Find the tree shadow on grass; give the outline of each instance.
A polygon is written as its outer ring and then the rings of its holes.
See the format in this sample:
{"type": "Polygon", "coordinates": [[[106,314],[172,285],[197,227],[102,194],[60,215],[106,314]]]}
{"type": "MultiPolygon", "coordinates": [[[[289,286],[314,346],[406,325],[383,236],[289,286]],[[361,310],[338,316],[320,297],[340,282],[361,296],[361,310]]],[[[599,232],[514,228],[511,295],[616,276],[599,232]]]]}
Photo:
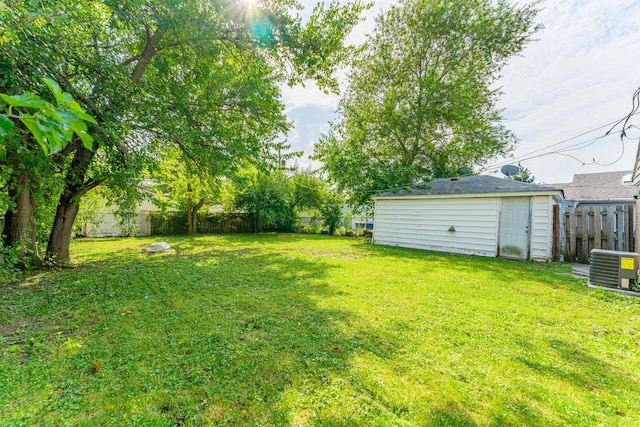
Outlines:
{"type": "MultiPolygon", "coordinates": [[[[394,349],[401,346],[400,338],[389,332],[369,330],[352,326],[359,322],[353,311],[320,307],[320,301],[339,292],[327,282],[327,273],[336,266],[326,261],[294,259],[287,251],[265,251],[246,245],[215,245],[201,249],[196,241],[181,242],[182,254],[142,257],[134,253],[124,253],[104,262],[90,262],[78,269],[62,271],[33,285],[41,301],[34,301],[30,315],[40,318],[54,317],[63,313],[68,318],[53,329],[33,330],[26,339],[38,343],[37,366],[7,356],[5,369],[0,375],[6,382],[8,404],[0,409],[0,417],[17,422],[117,425],[127,424],[170,425],[182,424],[201,425],[232,424],[293,425],[305,420],[312,424],[321,419],[346,419],[351,404],[365,407],[371,403],[351,384],[351,360],[361,353],[383,358],[393,357],[394,349]],[[35,369],[36,373],[26,387],[21,379],[35,369]]],[[[383,421],[394,419],[395,415],[385,408],[377,408],[372,415],[383,421]]],[[[367,425],[366,418],[352,418],[349,425],[367,425]]]]}
{"type": "MultiPolygon", "coordinates": [[[[33,283],[35,291],[19,296],[26,315],[39,319],[65,318],[53,326],[26,334],[23,344],[35,339],[34,364],[6,355],[0,379],[6,386],[0,393],[0,401],[10,402],[0,409],[0,418],[31,423],[110,425],[136,424],[141,425],[387,425],[423,419],[419,424],[450,426],[474,425],[474,409],[464,407],[462,398],[444,406],[427,402],[424,407],[405,409],[403,397],[385,394],[371,368],[386,368],[385,361],[394,360],[410,332],[400,328],[371,328],[352,310],[322,303],[350,290],[338,289],[329,281],[332,273],[341,266],[333,256],[395,257],[399,263],[422,258],[427,261],[418,268],[430,269],[432,262],[463,269],[496,268],[495,274],[526,274],[526,268],[510,273],[500,272],[505,260],[478,260],[417,251],[356,245],[342,253],[316,254],[304,245],[306,236],[246,236],[178,238],[169,242],[179,250],[174,254],[145,255],[138,250],[150,240],[140,239],[133,246],[104,260],[94,258],[75,270],[61,271],[33,283]],[[381,360],[380,365],[357,365],[364,359],[381,360]]],[[[543,424],[549,420],[529,401],[546,402],[539,394],[521,394],[488,409],[496,413],[493,424],[543,424]],[[507,419],[499,414],[512,413],[507,419]]],[[[577,355],[558,342],[549,344],[567,359],[576,356],[585,370],[590,361],[577,355]]],[[[537,366],[546,376],[562,375],[533,358],[522,366],[523,371],[537,366]]],[[[588,379],[571,370],[565,380],[575,388],[588,379]]],[[[595,373],[606,378],[618,378],[606,364],[595,373]]],[[[404,372],[393,372],[394,379],[403,379],[404,372]]]]}

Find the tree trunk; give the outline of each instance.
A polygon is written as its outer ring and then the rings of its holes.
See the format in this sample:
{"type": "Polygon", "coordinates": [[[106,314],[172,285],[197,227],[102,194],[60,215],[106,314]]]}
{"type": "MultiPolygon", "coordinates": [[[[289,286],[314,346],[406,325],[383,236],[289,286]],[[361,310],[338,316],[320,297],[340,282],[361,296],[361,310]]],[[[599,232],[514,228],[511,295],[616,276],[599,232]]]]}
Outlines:
{"type": "Polygon", "coordinates": [[[73,225],[79,209],[79,202],[81,197],[88,191],[99,184],[94,181],[85,183],[85,176],[90,163],[95,155],[95,149],[97,149],[97,145],[95,141],[92,151],[79,144],[72,161],[65,179],[66,184],[60,198],[46,251],[46,258],[58,262],[66,262],[69,258],[69,249],[73,225]]]}
{"type": "Polygon", "coordinates": [[[197,214],[199,210],[204,204],[204,199],[202,198],[193,206],[189,200],[187,208],[188,234],[193,235],[197,234],[197,218],[198,220],[197,214]]]}
{"type": "Polygon", "coordinates": [[[186,211],[187,221],[187,234],[190,235],[194,234],[192,231],[192,224],[193,220],[192,218],[193,214],[191,201],[189,200],[187,203],[186,211]]]}
{"type": "Polygon", "coordinates": [[[56,214],[51,233],[48,243],[46,253],[46,257],[57,262],[65,262],[69,260],[69,251],[73,225],[79,209],[79,203],[75,202],[73,196],[65,191],[62,196],[56,211],[56,214]]]}
{"type": "Polygon", "coordinates": [[[28,175],[25,170],[16,170],[17,175],[12,181],[9,186],[8,191],[9,198],[12,202],[13,206],[8,209],[5,214],[4,223],[2,234],[4,237],[3,246],[17,249],[18,265],[22,267],[36,263],[39,261],[37,253],[37,221],[35,221],[36,209],[36,203],[33,196],[28,175]]]}

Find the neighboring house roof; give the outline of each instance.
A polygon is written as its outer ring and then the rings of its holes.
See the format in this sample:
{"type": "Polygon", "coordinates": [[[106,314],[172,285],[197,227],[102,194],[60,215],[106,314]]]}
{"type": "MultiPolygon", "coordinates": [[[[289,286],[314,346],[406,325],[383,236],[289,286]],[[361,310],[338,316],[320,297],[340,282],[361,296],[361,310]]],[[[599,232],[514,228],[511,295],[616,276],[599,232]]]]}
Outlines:
{"type": "Polygon", "coordinates": [[[502,193],[527,193],[531,192],[560,193],[562,188],[557,187],[520,182],[487,175],[481,175],[479,176],[470,176],[451,178],[436,179],[428,183],[426,188],[421,188],[401,189],[397,191],[391,191],[380,194],[375,197],[419,196],[420,195],[450,195],[473,194],[502,193]]]}
{"type": "Polygon", "coordinates": [[[571,183],[557,184],[553,184],[563,189],[566,199],[571,200],[610,200],[631,199],[638,194],[638,188],[633,184],[631,176],[632,171],[617,171],[615,172],[610,172],[583,174],[575,174],[571,183]]]}

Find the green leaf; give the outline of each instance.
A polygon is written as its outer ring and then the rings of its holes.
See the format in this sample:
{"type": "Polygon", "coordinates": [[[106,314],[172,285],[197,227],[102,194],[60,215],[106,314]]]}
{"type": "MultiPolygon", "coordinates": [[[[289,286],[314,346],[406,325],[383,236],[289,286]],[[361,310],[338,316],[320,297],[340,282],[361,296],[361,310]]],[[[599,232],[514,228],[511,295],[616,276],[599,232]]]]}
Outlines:
{"type": "Polygon", "coordinates": [[[71,128],[70,118],[75,118],[75,115],[67,112],[54,111],[47,114],[39,112],[32,117],[26,118],[22,117],[21,119],[33,134],[47,155],[54,154],[62,149],[73,136],[73,132],[71,128]]]}
{"type": "Polygon", "coordinates": [[[37,120],[35,118],[25,117],[21,117],[20,119],[24,125],[28,128],[36,139],[39,144],[46,155],[49,155],[50,152],[49,143],[45,133],[40,130],[37,120]]]}
{"type": "Polygon", "coordinates": [[[72,123],[78,120],[78,116],[74,113],[67,111],[63,111],[56,109],[57,110],[48,111],[44,114],[49,117],[55,121],[59,127],[65,131],[68,131],[72,129],[72,123]]]}
{"type": "Polygon", "coordinates": [[[10,96],[5,94],[0,94],[0,97],[6,102],[13,107],[23,107],[41,109],[49,109],[53,106],[38,96],[30,93],[24,93],[26,94],[10,96]]]}
{"type": "Polygon", "coordinates": [[[97,121],[90,115],[86,113],[84,109],[75,101],[72,98],[72,101],[66,104],[65,104],[67,108],[79,118],[83,120],[97,125],[97,121]]]}
{"type": "Polygon", "coordinates": [[[62,90],[58,84],[53,79],[46,77],[43,80],[45,83],[49,88],[53,94],[59,106],[60,105],[64,105],[64,96],[62,90]]]}
{"type": "Polygon", "coordinates": [[[89,134],[87,132],[81,131],[83,132],[76,132],[76,133],[83,143],[84,147],[90,150],[92,149],[93,145],[94,138],[89,134]]]}
{"type": "Polygon", "coordinates": [[[93,124],[98,125],[98,122],[90,115],[86,113],[82,112],[74,112],[77,116],[79,118],[86,122],[89,122],[93,124]]]}
{"type": "Polygon", "coordinates": [[[71,127],[76,134],[82,141],[84,146],[88,149],[92,149],[94,139],[91,135],[87,133],[87,126],[85,121],[78,119],[70,123],[71,127]]]}
{"type": "Polygon", "coordinates": [[[87,126],[86,124],[83,120],[77,119],[72,121],[71,120],[70,125],[72,130],[77,133],[82,132],[86,132],[87,130],[87,126]]]}
{"type": "Polygon", "coordinates": [[[62,148],[68,139],[67,136],[67,132],[62,128],[60,123],[53,119],[37,113],[36,118],[39,129],[44,132],[48,143],[48,148],[49,154],[54,154],[62,148]]]}
{"type": "Polygon", "coordinates": [[[10,134],[12,131],[14,127],[14,122],[5,115],[4,114],[0,114],[0,138],[2,138],[10,134]]]}
{"type": "Polygon", "coordinates": [[[70,105],[73,103],[75,103],[77,104],[73,98],[72,95],[67,92],[64,92],[61,104],[68,107],[70,105]]]}

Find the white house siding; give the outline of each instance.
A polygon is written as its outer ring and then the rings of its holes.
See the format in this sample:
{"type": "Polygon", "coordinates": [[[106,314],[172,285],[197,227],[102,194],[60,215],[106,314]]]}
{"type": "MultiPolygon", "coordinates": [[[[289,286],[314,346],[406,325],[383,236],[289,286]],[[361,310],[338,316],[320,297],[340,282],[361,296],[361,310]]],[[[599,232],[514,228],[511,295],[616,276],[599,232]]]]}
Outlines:
{"type": "Polygon", "coordinates": [[[554,203],[552,196],[545,195],[543,196],[535,196],[531,198],[531,246],[530,255],[531,259],[538,261],[546,261],[550,259],[552,254],[553,230],[553,210],[552,206],[554,203]]]}
{"type": "Polygon", "coordinates": [[[89,237],[102,237],[117,236],[121,235],[121,230],[117,220],[113,212],[100,212],[96,214],[96,224],[91,224],[86,227],[85,234],[89,237]]]}
{"type": "Polygon", "coordinates": [[[488,256],[497,256],[498,218],[498,197],[426,198],[418,198],[402,197],[402,199],[384,198],[376,200],[374,223],[374,242],[380,244],[455,253],[488,256]],[[448,231],[453,226],[456,231],[448,231]]]}
{"type": "MultiPolygon", "coordinates": [[[[116,215],[117,207],[110,206],[96,213],[96,223],[87,224],[83,231],[89,237],[104,237],[119,236],[123,235],[123,231],[117,219],[116,215]]],[[[151,201],[145,199],[136,207],[136,211],[131,214],[135,215],[136,225],[135,235],[150,235],[151,231],[151,224],[146,214],[150,211],[158,211],[157,206],[151,201]]]]}

